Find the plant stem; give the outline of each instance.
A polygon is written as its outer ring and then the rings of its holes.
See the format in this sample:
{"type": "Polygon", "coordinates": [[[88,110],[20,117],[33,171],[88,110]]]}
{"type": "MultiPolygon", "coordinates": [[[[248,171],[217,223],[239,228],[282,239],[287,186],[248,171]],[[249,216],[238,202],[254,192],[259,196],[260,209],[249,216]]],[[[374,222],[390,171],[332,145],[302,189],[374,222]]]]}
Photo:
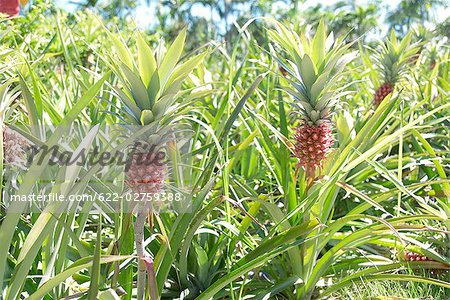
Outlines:
{"type": "Polygon", "coordinates": [[[138,257],[138,267],[137,290],[137,300],[144,300],[146,281],[146,265],[142,258],[145,258],[144,241],[144,230],[146,218],[146,212],[143,207],[139,207],[138,210],[135,223],[135,237],[136,249],[138,257]]]}

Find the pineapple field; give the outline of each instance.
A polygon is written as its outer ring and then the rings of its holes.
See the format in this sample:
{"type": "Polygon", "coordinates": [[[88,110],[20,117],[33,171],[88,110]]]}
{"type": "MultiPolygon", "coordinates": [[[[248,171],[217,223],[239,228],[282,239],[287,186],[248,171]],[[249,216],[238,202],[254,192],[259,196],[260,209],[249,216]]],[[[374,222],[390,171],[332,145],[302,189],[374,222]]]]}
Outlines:
{"type": "Polygon", "coordinates": [[[308,7],[308,1],[172,1],[142,4],[134,1],[86,1],[70,9],[67,1],[23,1],[13,10],[2,0],[0,4],[0,107],[2,200],[0,206],[0,299],[54,300],[59,299],[234,299],[450,299],[450,68],[449,19],[438,21],[432,15],[449,9],[446,1],[398,1],[398,8],[384,9],[388,1],[360,3],[349,1],[308,7]]]}

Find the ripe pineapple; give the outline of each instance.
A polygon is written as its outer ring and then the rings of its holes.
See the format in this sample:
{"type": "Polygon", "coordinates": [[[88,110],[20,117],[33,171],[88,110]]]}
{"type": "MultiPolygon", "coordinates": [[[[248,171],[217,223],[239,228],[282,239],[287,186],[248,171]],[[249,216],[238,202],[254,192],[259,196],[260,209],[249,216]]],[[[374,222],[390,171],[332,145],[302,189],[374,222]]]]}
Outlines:
{"type": "Polygon", "coordinates": [[[179,63],[187,32],[183,30],[167,50],[161,41],[155,55],[139,33],[137,37],[138,59],[136,63],[129,49],[121,39],[111,34],[114,42],[119,44],[117,51],[119,60],[112,58],[109,62],[112,68],[119,79],[122,87],[114,89],[129,115],[129,125],[145,126],[137,129],[145,131],[136,142],[129,159],[125,174],[125,183],[133,193],[144,193],[153,195],[163,190],[168,174],[168,167],[165,158],[165,149],[167,142],[173,139],[173,121],[179,114],[176,109],[175,101],[179,95],[182,83],[192,70],[198,66],[206,55],[207,51],[188,60],[183,64],[179,63]]]}
{"type": "Polygon", "coordinates": [[[333,109],[342,93],[335,86],[343,69],[355,56],[354,52],[346,53],[351,44],[346,45],[340,40],[335,41],[332,33],[326,36],[325,23],[321,21],[313,38],[303,35],[299,37],[296,33],[277,23],[277,30],[271,30],[269,33],[272,38],[286,53],[288,60],[281,57],[274,58],[280,63],[280,69],[285,70],[290,76],[286,78],[289,86],[281,87],[296,100],[293,104],[301,115],[301,123],[295,130],[296,132],[293,137],[295,145],[293,151],[294,155],[299,159],[299,164],[310,178],[314,178],[317,168],[321,167],[334,142],[332,135],[333,124],[331,120],[333,109]]]}
{"type": "Polygon", "coordinates": [[[26,153],[30,145],[30,142],[20,134],[6,126],[3,126],[3,149],[4,161],[9,164],[22,168],[26,165],[26,153]]]}
{"type": "Polygon", "coordinates": [[[168,172],[167,162],[165,161],[164,152],[147,151],[143,149],[140,149],[131,155],[128,167],[125,174],[125,182],[133,193],[141,194],[142,193],[154,195],[162,191],[167,178],[168,172]]]}
{"type": "Polygon", "coordinates": [[[381,103],[394,89],[394,84],[387,82],[385,82],[376,90],[374,96],[374,100],[373,100],[376,107],[378,107],[381,103]]]}
{"type": "MultiPolygon", "coordinates": [[[[201,54],[192,57],[182,64],[179,62],[184,46],[187,31],[183,30],[167,50],[161,41],[155,54],[139,33],[137,37],[138,59],[136,64],[130,51],[121,38],[109,33],[116,46],[118,59],[112,58],[109,61],[110,66],[120,81],[121,87],[113,88],[123,105],[124,110],[128,115],[129,123],[125,125],[134,129],[131,125],[138,126],[139,139],[135,143],[125,170],[125,183],[133,193],[143,193],[152,196],[162,191],[167,180],[168,174],[168,168],[165,153],[168,142],[173,140],[174,130],[173,125],[182,112],[176,102],[179,97],[183,81],[202,61],[209,51],[205,51],[201,54]]],[[[137,252],[139,259],[137,290],[137,299],[142,300],[145,295],[146,272],[154,273],[151,266],[148,270],[145,261],[149,259],[145,252],[144,245],[144,227],[147,216],[152,216],[152,202],[148,203],[146,196],[136,209],[135,232],[135,240],[137,252]]],[[[153,285],[150,290],[150,295],[156,292],[153,285]]]]}
{"type": "Polygon", "coordinates": [[[402,41],[399,42],[395,35],[394,31],[391,31],[390,37],[385,44],[381,44],[378,51],[375,56],[375,60],[383,83],[376,89],[373,99],[375,107],[378,107],[381,103],[394,89],[396,84],[404,75],[409,62],[419,50],[418,44],[411,44],[412,35],[410,33],[405,36],[402,41]]]}
{"type": "Polygon", "coordinates": [[[405,260],[410,261],[433,261],[433,259],[427,257],[418,253],[417,253],[410,251],[405,251],[405,260]]]}

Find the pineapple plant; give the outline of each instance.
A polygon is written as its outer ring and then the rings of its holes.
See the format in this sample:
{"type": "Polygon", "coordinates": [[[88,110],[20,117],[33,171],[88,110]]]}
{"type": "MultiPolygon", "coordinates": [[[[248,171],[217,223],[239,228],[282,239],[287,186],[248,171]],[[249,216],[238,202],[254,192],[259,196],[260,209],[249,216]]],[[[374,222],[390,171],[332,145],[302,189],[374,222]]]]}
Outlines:
{"type": "Polygon", "coordinates": [[[343,91],[336,88],[336,83],[339,79],[343,69],[355,56],[354,52],[346,53],[351,44],[344,44],[342,40],[335,40],[332,32],[327,37],[325,25],[322,19],[319,24],[315,35],[311,38],[303,34],[299,36],[295,32],[291,31],[281,24],[276,23],[276,29],[269,32],[271,37],[286,54],[287,60],[280,56],[274,58],[280,63],[280,68],[291,76],[286,77],[287,85],[282,87],[284,91],[291,95],[294,99],[293,106],[300,115],[300,125],[296,127],[293,137],[294,145],[292,151],[294,156],[298,158],[298,167],[303,168],[309,178],[314,178],[317,170],[322,166],[323,162],[331,150],[334,140],[332,134],[333,129],[332,114],[339,97],[343,95],[343,91]]]}
{"type": "Polygon", "coordinates": [[[410,57],[410,60],[411,64],[416,64],[426,45],[426,41],[429,41],[431,38],[431,33],[428,29],[423,26],[419,25],[417,29],[414,31],[413,35],[415,40],[419,43],[418,47],[417,52],[410,57]]]}
{"type": "Polygon", "coordinates": [[[375,107],[378,107],[381,103],[394,89],[396,84],[405,74],[407,69],[408,63],[418,53],[419,47],[417,43],[412,44],[411,41],[412,37],[411,33],[407,34],[400,42],[396,37],[394,31],[391,31],[390,37],[385,44],[380,44],[379,48],[374,57],[376,66],[379,72],[380,78],[382,83],[376,90],[373,97],[373,103],[375,107]]]}
{"type": "MultiPolygon", "coordinates": [[[[144,39],[142,35],[138,33],[136,42],[138,51],[136,63],[130,50],[120,37],[108,32],[115,45],[119,60],[112,56],[107,62],[120,81],[120,85],[114,86],[114,91],[122,103],[125,112],[128,116],[126,125],[139,131],[139,139],[134,143],[125,170],[125,177],[124,181],[128,190],[145,196],[135,209],[136,217],[134,227],[136,248],[139,259],[137,288],[138,292],[138,299],[144,299],[147,273],[149,278],[154,278],[153,262],[145,252],[143,241],[144,237],[144,227],[148,216],[152,216],[153,210],[152,199],[156,200],[159,198],[151,198],[164,190],[165,184],[168,178],[168,163],[166,158],[167,144],[174,142],[174,124],[183,111],[176,102],[180,95],[183,81],[202,61],[209,52],[207,51],[192,57],[183,63],[180,62],[187,32],[183,30],[167,50],[162,40],[154,53],[144,39]]],[[[156,285],[150,282],[150,294],[153,299],[158,299],[156,285]]]]}

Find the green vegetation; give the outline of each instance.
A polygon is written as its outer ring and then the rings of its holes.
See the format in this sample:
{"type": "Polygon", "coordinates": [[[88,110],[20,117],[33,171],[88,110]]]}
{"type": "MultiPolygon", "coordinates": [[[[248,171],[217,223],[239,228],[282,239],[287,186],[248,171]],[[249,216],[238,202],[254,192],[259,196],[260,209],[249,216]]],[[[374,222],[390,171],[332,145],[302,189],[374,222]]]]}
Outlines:
{"type": "MultiPolygon", "coordinates": [[[[285,19],[249,18],[223,33],[224,43],[211,39],[219,35],[196,36],[198,27],[182,28],[183,19],[173,27],[143,32],[125,18],[104,18],[83,9],[71,14],[38,2],[21,18],[0,20],[0,105],[3,196],[0,211],[0,299],[303,299],[364,299],[381,296],[449,298],[450,282],[450,94],[450,50],[442,36],[423,27],[405,33],[395,28],[380,42],[361,38],[368,24],[349,34],[329,12],[320,16],[309,11],[302,22],[288,14],[285,19]],[[129,167],[54,163],[49,155],[24,167],[23,145],[60,146],[58,156],[66,150],[72,158],[83,149],[114,155],[129,150],[138,141],[129,167]],[[26,202],[9,203],[10,195],[128,195],[132,192],[154,197],[163,193],[180,193],[187,201],[168,210],[147,200],[136,204],[112,204],[99,197],[94,201],[50,203],[43,208],[26,202]],[[154,154],[143,145],[155,145],[168,159],[162,164],[138,165],[142,155],[154,154]]],[[[346,19],[353,13],[341,13],[346,19]]]]}

